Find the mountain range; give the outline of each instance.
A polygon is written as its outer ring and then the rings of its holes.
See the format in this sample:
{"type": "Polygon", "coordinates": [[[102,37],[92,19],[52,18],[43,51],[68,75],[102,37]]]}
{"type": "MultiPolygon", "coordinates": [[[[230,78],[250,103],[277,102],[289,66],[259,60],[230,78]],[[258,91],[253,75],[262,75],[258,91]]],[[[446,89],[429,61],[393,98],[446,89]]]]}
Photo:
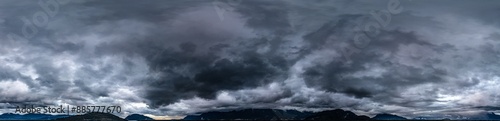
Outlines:
{"type": "Polygon", "coordinates": [[[61,118],[69,117],[71,115],[58,115],[40,114],[23,114],[25,115],[9,113],[5,113],[1,115],[0,116],[0,120],[51,120],[61,118]]]}
{"type": "Polygon", "coordinates": [[[128,121],[112,114],[106,113],[100,113],[92,112],[94,113],[89,113],[81,115],[78,115],[67,117],[55,119],[55,121],[128,121]]]}
{"type": "Polygon", "coordinates": [[[367,116],[360,115],[356,115],[355,113],[349,111],[345,111],[341,109],[329,110],[315,113],[311,112],[302,112],[294,110],[286,110],[264,109],[243,109],[245,110],[229,111],[222,112],[220,111],[216,111],[201,113],[197,115],[189,115],[184,118],[184,120],[371,120],[371,118],[367,116]]]}
{"type": "Polygon", "coordinates": [[[376,120],[408,120],[405,118],[400,116],[389,114],[385,114],[385,113],[383,114],[378,114],[371,119],[376,120]]]}
{"type": "Polygon", "coordinates": [[[151,118],[140,114],[133,114],[128,116],[124,119],[127,120],[155,120],[151,118]]]}
{"type": "Polygon", "coordinates": [[[26,114],[22,115],[20,114],[7,113],[0,115],[0,120],[45,120],[66,121],[113,121],[117,121],[138,120],[153,120],[152,118],[138,114],[133,114],[128,116],[124,119],[121,118],[112,114],[106,113],[90,113],[79,115],[59,115],[39,114],[26,114]]]}
{"type": "MultiPolygon", "coordinates": [[[[363,115],[358,115],[350,111],[346,111],[341,109],[329,110],[318,112],[303,112],[295,110],[260,109],[242,109],[244,110],[222,111],[213,111],[200,113],[186,116],[183,120],[334,120],[338,121],[355,120],[359,121],[368,120],[446,120],[450,118],[423,117],[419,117],[411,119],[391,114],[379,114],[371,118],[363,115]]],[[[90,113],[79,115],[60,115],[38,114],[26,114],[22,115],[20,114],[6,113],[1,115],[0,116],[0,120],[44,120],[67,121],[83,121],[98,120],[115,121],[138,120],[153,120],[152,118],[139,114],[133,114],[128,116],[124,119],[121,118],[112,114],[104,113],[90,113]]],[[[490,112],[484,112],[466,116],[457,116],[461,118],[453,118],[454,120],[500,120],[500,116],[490,112]]]]}
{"type": "Polygon", "coordinates": [[[215,111],[200,113],[194,115],[190,115],[186,116],[183,120],[341,120],[381,120],[447,120],[451,119],[456,120],[500,120],[500,116],[490,112],[484,112],[468,115],[463,116],[445,117],[446,116],[425,117],[407,118],[400,116],[386,113],[378,114],[371,118],[367,116],[362,115],[358,115],[350,111],[346,111],[341,109],[329,110],[318,112],[302,112],[294,110],[285,110],[263,109],[243,109],[245,110],[225,111],[215,111]]]}
{"type": "Polygon", "coordinates": [[[184,118],[184,120],[236,120],[240,119],[253,120],[277,120],[282,119],[295,120],[299,120],[304,119],[309,116],[313,115],[315,113],[309,112],[301,112],[294,110],[284,110],[262,109],[245,109],[243,110],[231,111],[221,112],[217,111],[202,113],[198,115],[189,115],[184,118]]]}

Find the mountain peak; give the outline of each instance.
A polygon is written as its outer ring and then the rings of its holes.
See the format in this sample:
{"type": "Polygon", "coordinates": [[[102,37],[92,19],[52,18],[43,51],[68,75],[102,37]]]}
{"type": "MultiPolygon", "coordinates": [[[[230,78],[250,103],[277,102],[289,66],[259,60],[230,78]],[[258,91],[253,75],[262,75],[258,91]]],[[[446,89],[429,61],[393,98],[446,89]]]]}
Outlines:
{"type": "Polygon", "coordinates": [[[36,114],[32,113],[26,114],[20,115],[22,114],[9,113],[5,113],[0,115],[0,120],[51,120],[61,118],[67,117],[70,115],[59,115],[41,114],[36,114]]]}
{"type": "Polygon", "coordinates": [[[310,112],[302,112],[294,110],[289,110],[267,109],[241,109],[243,110],[223,111],[214,111],[202,113],[199,115],[189,115],[184,118],[184,120],[235,120],[239,119],[250,120],[279,120],[283,119],[292,120],[301,120],[313,114],[310,112]]]}
{"type": "Polygon", "coordinates": [[[367,116],[359,115],[361,116],[359,116],[354,113],[349,111],[345,111],[341,109],[337,109],[333,110],[329,110],[316,113],[313,115],[306,118],[306,120],[369,120],[371,119],[367,116]]]}
{"type": "Polygon", "coordinates": [[[155,120],[151,118],[140,114],[132,114],[128,116],[124,119],[129,120],[155,120]]]}
{"type": "Polygon", "coordinates": [[[107,113],[103,113],[93,112],[92,113],[82,114],[84,115],[79,115],[63,118],[58,119],[55,121],[84,121],[95,120],[104,121],[102,120],[111,121],[126,121],[126,120],[112,114],[107,113]]]}
{"type": "Polygon", "coordinates": [[[406,118],[399,116],[391,114],[385,113],[381,114],[378,114],[374,117],[371,119],[380,120],[407,120],[406,118]]]}

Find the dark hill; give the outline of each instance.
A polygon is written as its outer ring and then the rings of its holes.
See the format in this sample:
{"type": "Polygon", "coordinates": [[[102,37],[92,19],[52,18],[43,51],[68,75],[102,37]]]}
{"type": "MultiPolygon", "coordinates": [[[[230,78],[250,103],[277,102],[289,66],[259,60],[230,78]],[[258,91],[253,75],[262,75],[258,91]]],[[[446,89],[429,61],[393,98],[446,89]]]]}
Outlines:
{"type": "Polygon", "coordinates": [[[475,115],[471,116],[468,117],[469,120],[500,120],[500,115],[496,115],[495,113],[489,112],[482,112],[475,115]]]}
{"type": "Polygon", "coordinates": [[[405,118],[400,116],[389,114],[377,114],[376,116],[371,119],[378,120],[408,120],[405,118]]]}
{"type": "Polygon", "coordinates": [[[263,109],[243,109],[245,110],[241,110],[222,112],[217,111],[211,112],[202,113],[199,115],[189,115],[184,118],[184,120],[286,120],[301,120],[313,114],[310,112],[302,112],[294,110],[285,110],[263,109]]]}
{"type": "Polygon", "coordinates": [[[106,113],[98,113],[92,112],[94,113],[89,113],[81,115],[77,115],[64,118],[56,119],[56,121],[128,121],[112,114],[106,113]]]}
{"type": "Polygon", "coordinates": [[[335,109],[337,110],[332,110],[324,111],[316,113],[313,115],[306,118],[305,120],[329,120],[333,121],[346,120],[357,120],[357,121],[361,120],[363,121],[370,120],[370,118],[366,116],[359,116],[353,113],[353,112],[341,110],[342,109],[335,109]]]}
{"type": "Polygon", "coordinates": [[[155,120],[151,118],[143,115],[137,114],[133,114],[128,116],[124,119],[129,120],[155,120]]]}
{"type": "Polygon", "coordinates": [[[40,114],[25,114],[23,115],[10,113],[7,113],[0,115],[0,120],[51,120],[61,118],[68,117],[68,115],[58,115],[40,114]]]}

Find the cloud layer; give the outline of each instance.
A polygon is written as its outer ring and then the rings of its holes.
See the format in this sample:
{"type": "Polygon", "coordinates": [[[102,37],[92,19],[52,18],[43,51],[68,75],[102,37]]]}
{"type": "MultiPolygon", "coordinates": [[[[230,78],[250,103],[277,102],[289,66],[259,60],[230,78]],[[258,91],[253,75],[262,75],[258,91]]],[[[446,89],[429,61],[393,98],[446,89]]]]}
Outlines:
{"type": "Polygon", "coordinates": [[[369,25],[379,25],[371,13],[385,10],[396,1],[317,1],[313,2],[295,1],[148,1],[144,2],[130,1],[117,2],[88,0],[90,1],[65,1],[25,2],[3,1],[1,9],[6,12],[0,14],[0,97],[0,105],[7,108],[2,112],[8,112],[15,106],[24,104],[47,105],[121,105],[125,114],[142,113],[166,118],[206,111],[249,108],[275,108],[319,111],[329,109],[342,108],[362,114],[392,113],[409,117],[443,114],[457,114],[469,111],[498,111],[499,68],[500,24],[496,21],[500,17],[497,12],[499,1],[441,1],[437,2],[423,1],[398,1],[402,11],[391,15],[387,25],[375,28],[376,33],[366,33],[369,41],[346,61],[343,49],[359,44],[354,38],[369,25]]]}

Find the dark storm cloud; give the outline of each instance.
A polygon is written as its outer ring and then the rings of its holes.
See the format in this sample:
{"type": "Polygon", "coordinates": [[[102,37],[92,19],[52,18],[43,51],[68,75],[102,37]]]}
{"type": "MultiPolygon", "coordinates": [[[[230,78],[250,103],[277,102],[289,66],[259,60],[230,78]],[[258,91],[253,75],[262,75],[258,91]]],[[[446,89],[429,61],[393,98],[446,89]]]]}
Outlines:
{"type": "MultiPolygon", "coordinates": [[[[335,92],[342,92],[359,98],[366,97],[372,97],[373,95],[388,94],[395,94],[405,87],[428,83],[437,83],[445,81],[443,78],[447,75],[446,71],[441,70],[430,67],[426,68],[417,68],[398,64],[394,64],[390,62],[382,62],[378,63],[377,60],[372,60],[373,62],[364,62],[367,64],[380,64],[389,70],[389,71],[380,74],[380,77],[350,77],[349,74],[368,69],[362,66],[355,66],[347,67],[343,66],[343,63],[332,63],[325,66],[318,66],[312,67],[306,71],[305,76],[308,84],[312,86],[319,86],[325,89],[335,92]],[[382,89],[373,87],[383,87],[382,89]],[[392,91],[394,92],[387,92],[392,91]]],[[[353,64],[366,65],[363,63],[355,63],[353,64]]]]}
{"type": "MultiPolygon", "coordinates": [[[[37,62],[34,66],[40,77],[35,80],[41,81],[40,85],[48,88],[55,92],[70,92],[69,87],[75,86],[84,93],[93,97],[107,96],[111,91],[104,88],[90,87],[93,83],[107,77],[115,69],[109,65],[100,67],[98,71],[91,67],[93,63],[91,58],[84,57],[103,57],[116,54],[131,55],[139,55],[145,59],[150,71],[159,75],[132,82],[132,84],[139,84],[146,81],[144,96],[155,107],[171,104],[180,100],[198,97],[213,100],[220,91],[234,91],[253,88],[261,86],[284,79],[286,72],[293,63],[314,51],[332,47],[326,44],[330,36],[347,37],[353,33],[352,27],[365,20],[362,16],[357,14],[336,16],[337,21],[329,22],[315,32],[304,36],[311,45],[300,49],[299,58],[291,60],[285,59],[279,52],[287,42],[283,37],[293,32],[289,19],[289,12],[292,7],[281,1],[266,2],[262,1],[245,1],[235,6],[235,12],[242,15],[246,26],[256,30],[267,31],[271,34],[247,41],[230,40],[233,33],[228,33],[224,31],[217,33],[208,25],[201,23],[194,23],[183,25],[171,26],[176,19],[198,22],[192,18],[181,18],[187,12],[205,3],[193,1],[186,2],[168,1],[164,3],[148,2],[137,4],[133,2],[125,2],[121,4],[112,4],[105,1],[87,1],[82,3],[68,4],[65,11],[61,11],[59,20],[73,20],[79,23],[65,27],[74,27],[83,29],[72,29],[62,33],[75,32],[83,32],[93,30],[84,26],[104,26],[104,30],[96,30],[106,34],[119,34],[127,39],[108,42],[97,45],[94,53],[82,53],[81,62],[89,63],[80,68],[85,80],[67,81],[59,78],[62,72],[45,61],[37,62]],[[165,28],[159,27],[145,28],[146,35],[123,35],[121,30],[112,28],[124,29],[127,25],[136,22],[141,22],[147,24],[170,26],[165,28]],[[266,53],[256,52],[265,46],[269,46],[270,50],[266,53]],[[168,34],[163,31],[174,31],[168,34]]],[[[373,41],[366,52],[353,59],[358,60],[350,67],[342,67],[336,61],[322,67],[318,66],[312,67],[306,71],[306,83],[313,87],[317,86],[332,92],[343,93],[357,97],[372,97],[386,89],[395,89],[401,86],[409,86],[430,81],[440,81],[440,74],[446,73],[434,73],[437,75],[407,75],[413,73],[419,73],[426,69],[415,68],[403,65],[386,65],[393,63],[376,56],[385,52],[393,54],[397,51],[400,44],[408,44],[413,43],[428,46],[428,43],[418,41],[413,34],[396,31],[385,31],[379,36],[387,36],[393,39],[382,42],[373,41]],[[399,69],[377,78],[367,78],[343,77],[344,75],[368,69],[362,65],[367,63],[382,64],[393,69],[399,69]],[[369,84],[382,85],[384,89],[372,89],[361,84],[369,84]],[[411,80],[426,80],[424,81],[410,81],[394,82],[402,79],[411,80]]],[[[49,41],[58,37],[56,30],[48,29],[29,43],[40,46],[55,53],[70,50],[74,53],[85,49],[83,43],[77,43],[49,41]]],[[[271,102],[291,96],[289,92],[275,98],[262,99],[263,102],[271,102]]],[[[316,101],[317,105],[330,105],[331,99],[326,98],[316,101]]],[[[334,40],[333,45],[342,40],[334,40]]],[[[125,77],[116,77],[120,80],[125,77]]]]}
{"type": "Polygon", "coordinates": [[[183,13],[185,9],[192,9],[192,8],[200,5],[200,3],[206,3],[208,2],[199,0],[181,1],[148,1],[137,3],[131,0],[122,1],[120,4],[116,4],[116,2],[112,1],[107,1],[89,0],[91,1],[86,1],[81,4],[81,8],[95,8],[88,11],[81,11],[84,12],[100,12],[98,13],[85,13],[90,15],[88,16],[83,16],[82,21],[89,22],[93,22],[87,24],[97,24],[101,22],[108,21],[117,21],[125,19],[136,19],[156,23],[164,22],[167,18],[173,18],[177,15],[183,13]],[[100,19],[94,19],[98,17],[100,19]]]}
{"type": "Polygon", "coordinates": [[[494,41],[500,41],[500,33],[493,33],[488,37],[486,38],[494,41]]]}
{"type": "MultiPolygon", "coordinates": [[[[419,57],[413,57],[412,59],[420,60],[426,63],[426,67],[416,67],[400,64],[391,60],[396,57],[402,45],[408,45],[412,44],[426,46],[432,49],[438,49],[436,46],[420,39],[413,32],[404,32],[397,30],[386,31],[382,30],[380,34],[370,38],[370,43],[358,54],[352,56],[353,63],[347,65],[341,60],[337,60],[325,65],[319,65],[308,68],[304,74],[306,82],[309,86],[317,87],[317,86],[330,91],[344,93],[358,98],[371,97],[375,95],[388,94],[389,97],[396,96],[400,89],[404,89],[404,87],[428,83],[438,83],[446,80],[442,79],[448,75],[446,71],[432,66],[436,63],[440,63],[430,59],[423,60],[419,57]],[[354,73],[368,70],[376,67],[387,69],[387,72],[380,72],[378,77],[351,77],[354,73]],[[382,88],[374,88],[376,87],[384,87],[382,88]],[[389,90],[394,92],[386,91],[389,90]]],[[[368,18],[362,15],[341,15],[337,21],[328,22],[319,29],[303,37],[311,44],[311,49],[320,49],[334,46],[343,42],[350,42],[348,38],[339,38],[345,36],[347,37],[357,30],[352,29],[361,22],[366,22],[368,18]],[[333,45],[325,45],[332,42],[327,41],[333,41],[333,45]],[[338,38],[331,39],[332,35],[338,38]]]]}
{"type": "Polygon", "coordinates": [[[20,89],[12,89],[14,87],[11,86],[18,86],[23,83],[27,86],[32,86],[34,85],[32,80],[28,77],[22,75],[18,72],[9,68],[5,67],[0,67],[0,80],[6,80],[10,82],[6,82],[10,87],[3,86],[0,90],[1,94],[0,102],[4,103],[7,102],[19,103],[22,104],[26,102],[35,102],[40,100],[42,98],[36,97],[24,91],[24,87],[17,87],[20,89]],[[17,79],[21,80],[25,80],[20,83],[15,83],[17,79]],[[13,94],[5,93],[10,91],[15,91],[10,93],[12,93],[13,94]],[[7,88],[12,88],[10,89],[7,88]]]}
{"type": "MultiPolygon", "coordinates": [[[[480,49],[479,47],[478,50],[481,54],[481,58],[482,56],[484,58],[480,64],[481,65],[485,66],[490,65],[495,65],[495,66],[499,65],[497,62],[498,59],[500,59],[497,55],[500,54],[499,46],[500,44],[496,44],[489,43],[482,45],[480,49]]],[[[482,68],[486,71],[492,72],[496,72],[500,71],[498,68],[486,67],[487,68],[482,68]]]]}
{"type": "Polygon", "coordinates": [[[380,28],[379,34],[367,34],[371,42],[350,57],[352,61],[346,61],[341,49],[346,46],[354,45],[353,38],[356,34],[362,33],[365,26],[376,21],[369,12],[387,9],[387,1],[317,1],[313,2],[291,1],[243,1],[239,2],[213,1],[123,1],[119,2],[90,0],[86,1],[73,1],[61,6],[59,12],[46,27],[38,27],[38,33],[26,41],[7,41],[7,33],[22,34],[23,21],[19,18],[25,16],[30,19],[34,13],[44,10],[35,2],[19,2],[5,1],[0,18],[3,45],[0,49],[0,73],[0,87],[19,87],[19,89],[1,88],[0,102],[16,104],[33,103],[38,105],[62,103],[67,104],[124,105],[129,112],[141,112],[159,115],[184,115],[188,113],[220,109],[263,108],[280,108],[311,109],[316,111],[333,108],[344,108],[372,114],[383,112],[401,112],[406,115],[431,110],[452,108],[457,105],[489,110],[499,106],[491,99],[497,99],[494,92],[498,75],[499,34],[495,4],[499,2],[466,2],[444,1],[433,4],[420,1],[400,1],[405,11],[392,16],[388,26],[380,28]],[[216,9],[225,10],[222,17],[216,9]],[[477,7],[482,4],[489,4],[485,7],[477,7]],[[469,8],[462,11],[459,6],[469,8]],[[24,95],[18,97],[13,94],[24,95]]]}
{"type": "Polygon", "coordinates": [[[202,44],[189,42],[189,40],[212,41],[210,35],[200,36],[195,36],[187,38],[180,36],[168,36],[173,39],[178,38],[182,40],[186,39],[187,42],[183,42],[178,45],[171,48],[165,48],[157,46],[160,40],[137,46],[137,44],[127,43],[119,43],[101,46],[99,50],[104,53],[112,51],[131,52],[128,54],[136,54],[144,55],[148,63],[151,73],[157,73],[161,75],[142,80],[148,84],[145,88],[146,92],[146,98],[150,100],[154,106],[166,105],[177,101],[181,99],[191,98],[195,96],[210,99],[214,98],[218,91],[225,90],[236,90],[246,88],[261,86],[273,81],[275,77],[281,75],[286,68],[285,63],[281,57],[274,55],[265,55],[249,51],[243,51],[235,50],[235,45],[231,45],[221,48],[217,51],[212,49],[219,47],[220,44],[207,47],[202,44]],[[218,54],[224,52],[231,54],[230,58],[224,58],[218,54]],[[126,48],[133,49],[133,51],[122,50],[120,46],[126,48]],[[203,51],[208,48],[210,48],[209,51],[203,51]]]}
{"type": "Polygon", "coordinates": [[[152,69],[159,68],[162,70],[155,70],[160,72],[165,75],[155,80],[150,85],[147,90],[150,90],[147,96],[155,105],[163,105],[175,102],[180,99],[189,98],[196,96],[208,99],[213,99],[219,90],[235,90],[260,86],[273,81],[276,75],[280,75],[282,68],[278,68],[270,63],[269,58],[264,58],[260,55],[253,53],[241,53],[241,59],[230,60],[211,57],[196,57],[182,56],[183,54],[176,54],[177,56],[166,53],[157,58],[159,63],[153,63],[155,67],[152,69]],[[185,71],[189,71],[187,75],[179,74],[176,69],[183,66],[187,67],[185,71]]]}
{"type": "MultiPolygon", "coordinates": [[[[114,4],[95,1],[76,1],[60,7],[60,10],[55,18],[51,18],[51,26],[37,28],[38,30],[35,36],[27,41],[16,41],[9,44],[11,46],[23,48],[23,57],[12,58],[17,60],[11,62],[26,64],[21,67],[26,68],[28,72],[32,70],[36,74],[26,76],[26,72],[20,74],[15,71],[26,71],[24,70],[6,71],[13,67],[11,66],[1,70],[6,72],[2,80],[4,86],[21,85],[25,83],[30,88],[17,93],[9,89],[2,89],[2,102],[12,103],[16,102],[23,103],[27,103],[38,102],[35,104],[47,105],[51,105],[57,100],[64,100],[70,104],[82,104],[82,102],[96,102],[92,100],[101,97],[110,97],[112,93],[119,89],[117,86],[125,86],[129,85],[128,80],[134,79],[129,75],[135,75],[134,71],[130,71],[140,66],[133,62],[128,62],[130,58],[125,57],[121,59],[128,70],[121,71],[119,75],[113,75],[121,65],[110,65],[100,59],[109,57],[105,51],[100,52],[90,51],[94,49],[86,43],[97,42],[99,38],[85,42],[68,36],[79,36],[99,31],[104,31],[98,34],[113,34],[113,28],[121,25],[108,25],[107,22],[137,19],[137,21],[142,21],[154,23],[161,23],[173,18],[176,11],[193,6],[198,4],[187,4],[187,2],[172,1],[169,6],[155,2],[149,3],[145,3],[145,6],[136,6],[137,4],[129,2],[125,2],[122,4],[114,4]],[[22,95],[15,98],[9,96],[9,93],[22,95]],[[18,83],[17,81],[3,81],[8,79],[11,80],[19,80],[24,83],[18,83]],[[96,28],[96,26],[108,26],[103,28],[96,28]],[[146,6],[155,9],[144,9],[146,6]],[[60,58],[64,53],[66,57],[60,58]],[[29,93],[37,93],[33,96],[29,93]],[[156,8],[151,6],[156,4],[156,8]],[[164,12],[169,10],[171,13],[164,12]],[[32,76],[33,80],[28,76],[32,76]]],[[[22,34],[23,22],[19,17],[27,16],[31,21],[31,14],[44,10],[38,6],[37,2],[24,3],[18,2],[8,10],[20,10],[15,12],[4,14],[2,26],[2,30],[6,33],[22,34]]],[[[6,48],[5,55],[9,55],[14,54],[11,49],[6,48]]],[[[123,97],[131,101],[142,101],[132,97],[123,97]]],[[[187,45],[187,51],[192,51],[193,47],[187,45]]],[[[118,63],[115,58],[114,63],[118,63]]],[[[192,1],[197,3],[201,2],[192,1]]]]}
{"type": "MultiPolygon", "coordinates": [[[[274,39],[255,39],[249,42],[233,40],[228,40],[231,33],[224,32],[211,34],[213,30],[209,28],[202,28],[206,25],[197,26],[193,25],[180,26],[182,28],[155,29],[158,30],[176,30],[176,33],[169,33],[165,34],[153,32],[142,38],[131,38],[131,40],[118,41],[116,43],[104,44],[98,47],[99,52],[104,53],[117,53],[138,54],[143,56],[147,60],[151,71],[161,75],[144,80],[149,83],[145,88],[146,92],[145,97],[151,101],[154,106],[168,105],[181,99],[186,99],[195,97],[199,97],[209,99],[213,99],[219,91],[228,90],[236,90],[261,86],[274,81],[278,78],[283,76],[288,67],[288,62],[282,56],[272,52],[266,53],[258,53],[255,51],[270,42],[272,50],[278,48],[282,42],[280,38],[274,39]]],[[[285,11],[279,8],[276,8],[274,4],[282,4],[282,2],[277,2],[266,7],[261,4],[248,1],[240,4],[237,11],[249,17],[246,26],[254,28],[267,30],[271,29],[280,32],[291,28],[287,23],[285,11]],[[251,11],[245,9],[258,9],[262,11],[251,11]],[[260,19],[256,16],[262,16],[266,19],[260,19]],[[268,18],[269,17],[279,18],[279,20],[268,18]]]]}
{"type": "Polygon", "coordinates": [[[0,72],[0,77],[2,80],[9,79],[17,79],[15,78],[20,77],[22,76],[18,73],[20,72],[15,72],[15,71],[8,69],[10,68],[2,67],[1,71],[0,72]]]}
{"type": "Polygon", "coordinates": [[[479,107],[475,107],[475,108],[484,110],[489,111],[495,111],[500,110],[500,107],[488,106],[477,106],[479,107]]]}
{"type": "Polygon", "coordinates": [[[287,4],[282,1],[243,1],[235,7],[237,12],[243,15],[243,18],[247,19],[247,26],[261,30],[275,32],[278,34],[283,34],[290,31],[291,27],[288,19],[289,11],[287,4]]]}

